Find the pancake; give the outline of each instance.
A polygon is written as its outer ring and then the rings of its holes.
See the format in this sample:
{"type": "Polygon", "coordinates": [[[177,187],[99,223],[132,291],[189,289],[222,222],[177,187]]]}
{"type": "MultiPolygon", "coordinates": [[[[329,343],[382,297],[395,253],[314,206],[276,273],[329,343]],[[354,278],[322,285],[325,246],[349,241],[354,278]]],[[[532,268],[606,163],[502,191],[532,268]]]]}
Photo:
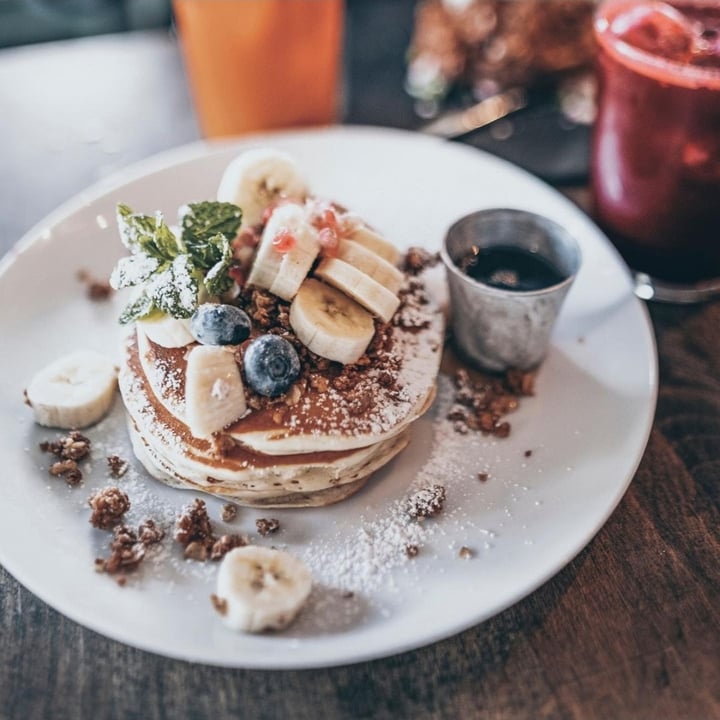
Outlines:
{"type": "Polygon", "coordinates": [[[409,426],[428,409],[435,395],[435,381],[442,349],[443,317],[429,304],[414,308],[414,320],[386,327],[388,350],[368,368],[341,368],[334,364],[318,375],[328,381],[306,386],[302,396],[291,406],[284,400],[267,401],[212,439],[194,437],[185,422],[184,373],[187,353],[193,347],[165,348],[152,341],[138,327],[126,339],[119,383],[129,418],[129,430],[134,452],[152,476],[171,486],[228,498],[246,506],[295,507],[320,506],[340,501],[360,489],[371,475],[405,448],[410,438],[409,426]],[[377,380],[385,367],[394,367],[395,375],[377,380]],[[365,404],[358,413],[353,405],[360,396],[365,404]],[[352,390],[343,390],[349,377],[355,378],[352,390]]]}

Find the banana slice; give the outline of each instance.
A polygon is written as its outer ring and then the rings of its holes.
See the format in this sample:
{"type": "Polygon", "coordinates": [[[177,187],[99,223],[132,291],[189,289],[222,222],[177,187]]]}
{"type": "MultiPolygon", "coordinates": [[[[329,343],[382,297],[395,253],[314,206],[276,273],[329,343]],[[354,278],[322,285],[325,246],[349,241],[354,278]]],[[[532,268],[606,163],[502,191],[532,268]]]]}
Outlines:
{"type": "Polygon", "coordinates": [[[243,384],[232,346],[220,346],[200,345],[191,349],[188,354],[185,380],[186,422],[192,434],[198,438],[208,437],[226,427],[244,414],[247,408],[243,384]]]}
{"type": "Polygon", "coordinates": [[[394,294],[399,293],[404,281],[404,276],[402,272],[382,257],[361,244],[351,240],[341,240],[338,245],[336,257],[340,260],[352,265],[378,282],[394,294]]]}
{"type": "Polygon", "coordinates": [[[349,239],[367,248],[394,266],[399,262],[400,256],[399,250],[391,243],[386,240],[374,231],[364,225],[356,226],[349,239]]]}
{"type": "Polygon", "coordinates": [[[149,340],[163,347],[170,348],[184,347],[196,341],[190,332],[188,319],[178,319],[163,313],[153,317],[136,321],[137,328],[143,332],[149,340]]]}
{"type": "Polygon", "coordinates": [[[289,317],[290,325],[300,341],[313,352],[328,359],[345,364],[354,363],[362,356],[374,336],[375,328],[373,319],[369,313],[340,291],[315,279],[310,278],[304,281],[290,306],[289,317]]]}
{"type": "Polygon", "coordinates": [[[347,262],[336,258],[326,258],[319,264],[314,274],[345,293],[384,322],[389,322],[399,306],[400,302],[399,298],[393,293],[371,277],[347,262]]]}
{"type": "Polygon", "coordinates": [[[277,208],[270,218],[263,232],[248,278],[248,283],[261,287],[288,301],[292,299],[307,276],[320,250],[317,232],[309,223],[307,213],[304,207],[294,204],[288,204],[277,208]],[[293,247],[285,252],[279,252],[273,242],[280,233],[289,233],[293,239],[293,247]]]}
{"type": "Polygon", "coordinates": [[[32,379],[26,390],[27,401],[34,412],[36,422],[41,425],[66,429],[77,429],[89,426],[102,418],[111,407],[117,385],[117,369],[111,360],[96,351],[81,350],[61,357],[37,373],[32,379]]]}
{"type": "Polygon", "coordinates": [[[263,211],[274,202],[283,197],[303,199],[307,195],[308,189],[307,184],[292,158],[284,153],[269,148],[256,148],[242,153],[229,164],[222,176],[217,195],[219,201],[236,203],[242,210],[242,227],[251,226],[261,223],[263,211]]]}
{"type": "Polygon", "coordinates": [[[235,630],[247,632],[259,632],[270,629],[279,630],[288,626],[296,616],[308,598],[312,587],[311,572],[301,560],[284,551],[256,546],[245,546],[229,551],[222,560],[218,574],[216,595],[212,600],[226,625],[235,630]]]}

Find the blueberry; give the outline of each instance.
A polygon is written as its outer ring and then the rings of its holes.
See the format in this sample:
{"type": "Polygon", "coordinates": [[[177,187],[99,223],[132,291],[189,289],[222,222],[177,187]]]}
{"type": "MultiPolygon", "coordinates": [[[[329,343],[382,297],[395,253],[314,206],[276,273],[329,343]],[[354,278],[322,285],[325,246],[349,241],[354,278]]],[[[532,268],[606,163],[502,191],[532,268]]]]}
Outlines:
{"type": "Polygon", "coordinates": [[[190,330],[195,339],[206,345],[238,345],[249,337],[251,329],[251,321],[247,314],[241,309],[235,306],[224,304],[205,303],[200,305],[190,319],[190,330]]]}
{"type": "Polygon", "coordinates": [[[300,374],[300,363],[296,350],[290,342],[280,336],[268,334],[258,337],[249,344],[244,355],[244,369],[247,382],[254,391],[261,395],[272,397],[276,397],[288,391],[300,374]]]}

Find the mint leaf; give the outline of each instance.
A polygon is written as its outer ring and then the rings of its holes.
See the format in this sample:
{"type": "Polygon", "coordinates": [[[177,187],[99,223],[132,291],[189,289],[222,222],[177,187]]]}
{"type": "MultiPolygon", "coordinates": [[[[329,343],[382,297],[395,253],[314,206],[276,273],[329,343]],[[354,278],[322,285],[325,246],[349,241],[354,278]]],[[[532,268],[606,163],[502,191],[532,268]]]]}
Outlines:
{"type": "Polygon", "coordinates": [[[121,258],[118,262],[111,275],[110,280],[110,285],[116,290],[137,285],[147,281],[160,265],[160,260],[140,252],[123,258],[121,258]]]}
{"type": "MultiPolygon", "coordinates": [[[[188,247],[196,246],[219,234],[223,235],[228,240],[232,240],[236,235],[242,221],[242,211],[238,206],[231,203],[214,201],[201,202],[189,204],[181,219],[182,229],[182,239],[188,247]]],[[[216,263],[218,258],[214,258],[216,263]]]]}
{"type": "Polygon", "coordinates": [[[152,313],[155,308],[152,300],[144,291],[138,298],[125,307],[119,318],[119,322],[124,325],[138,319],[146,317],[152,313]]]}
{"type": "Polygon", "coordinates": [[[127,205],[119,204],[117,212],[118,224],[123,243],[133,254],[142,252],[159,260],[171,260],[185,248],[165,222],[161,213],[151,216],[133,213],[127,205]]]}
{"type": "Polygon", "coordinates": [[[117,208],[117,220],[122,242],[131,252],[136,252],[142,248],[148,241],[152,241],[153,236],[155,232],[156,222],[154,217],[144,215],[134,214],[130,207],[120,203],[117,208]]]}
{"type": "Polygon", "coordinates": [[[227,274],[232,261],[232,249],[227,238],[220,234],[209,240],[219,251],[221,255],[220,259],[212,266],[205,276],[204,281],[205,286],[210,295],[220,295],[230,289],[233,282],[232,278],[227,274]]]}
{"type": "Polygon", "coordinates": [[[232,248],[230,242],[235,236],[241,223],[242,211],[233,203],[212,202],[190,203],[181,219],[182,229],[180,238],[174,234],[159,212],[153,216],[137,214],[127,205],[118,204],[117,217],[122,240],[131,255],[119,261],[111,276],[111,285],[117,289],[144,284],[143,294],[123,311],[120,321],[126,323],[157,311],[179,318],[190,317],[197,307],[199,289],[202,282],[211,295],[219,295],[231,288],[233,281],[228,272],[232,262],[232,248]]]}
{"type": "Polygon", "coordinates": [[[166,265],[153,275],[148,282],[146,290],[154,305],[163,312],[177,318],[186,318],[192,315],[198,304],[198,296],[199,284],[195,268],[186,254],[176,256],[170,264],[166,265]]]}

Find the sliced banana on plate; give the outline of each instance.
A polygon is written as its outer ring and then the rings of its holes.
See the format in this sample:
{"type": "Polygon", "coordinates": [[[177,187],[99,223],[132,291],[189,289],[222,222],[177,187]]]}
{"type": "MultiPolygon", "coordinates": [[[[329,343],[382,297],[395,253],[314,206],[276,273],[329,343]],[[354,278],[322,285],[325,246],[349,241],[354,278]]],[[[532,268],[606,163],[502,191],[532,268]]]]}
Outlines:
{"type": "Polygon", "coordinates": [[[302,200],[307,195],[308,187],[294,160],[287,154],[273,149],[263,148],[255,148],[244,152],[230,163],[222,176],[217,195],[219,201],[235,203],[242,209],[242,227],[257,225],[261,222],[263,213],[267,207],[284,197],[302,200]]]}
{"type": "Polygon", "coordinates": [[[238,365],[234,357],[234,346],[197,345],[188,352],[185,385],[186,411],[185,419],[188,427],[193,435],[200,438],[208,437],[226,427],[243,415],[247,408],[244,388],[238,365]]]}
{"type": "Polygon", "coordinates": [[[300,341],[313,352],[328,359],[345,364],[354,363],[362,356],[374,336],[375,328],[372,316],[358,304],[342,292],[318,280],[310,278],[304,281],[290,306],[289,317],[290,325],[300,341]]]}
{"type": "Polygon", "coordinates": [[[27,401],[34,412],[36,422],[43,426],[70,429],[84,428],[100,420],[111,407],[117,385],[117,369],[110,359],[96,351],[80,350],[61,357],[37,373],[32,379],[25,392],[27,401]]]}
{"type": "Polygon", "coordinates": [[[368,275],[347,262],[336,258],[324,258],[315,271],[315,275],[342,291],[384,322],[389,322],[401,303],[399,297],[368,275]]]}
{"type": "Polygon", "coordinates": [[[259,632],[270,629],[277,630],[287,627],[297,615],[309,596],[312,586],[311,572],[301,560],[284,551],[256,546],[245,546],[229,551],[222,560],[218,574],[216,595],[212,600],[226,625],[235,630],[247,632],[259,632]]]}

